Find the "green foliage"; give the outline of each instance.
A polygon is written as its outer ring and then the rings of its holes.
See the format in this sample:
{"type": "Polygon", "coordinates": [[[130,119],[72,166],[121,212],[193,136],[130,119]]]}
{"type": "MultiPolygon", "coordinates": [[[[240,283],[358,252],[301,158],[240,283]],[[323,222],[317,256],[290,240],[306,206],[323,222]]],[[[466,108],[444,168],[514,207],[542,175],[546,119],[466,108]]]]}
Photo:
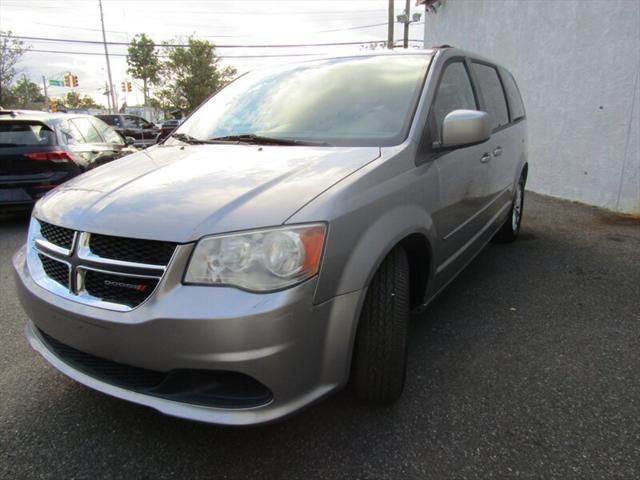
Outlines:
{"type": "Polygon", "coordinates": [[[85,108],[90,109],[88,108],[99,109],[105,109],[105,106],[96,102],[93,98],[87,95],[84,95],[81,99],[80,101],[79,108],[85,108]]]}
{"type": "Polygon", "coordinates": [[[14,105],[9,105],[15,108],[28,108],[34,104],[41,104],[44,102],[45,98],[39,85],[30,81],[24,76],[23,78],[19,79],[11,89],[11,93],[14,101],[14,105]]]}
{"type": "Polygon", "coordinates": [[[215,57],[215,45],[205,40],[199,40],[189,37],[187,47],[171,47],[165,46],[168,58],[162,67],[163,87],[158,93],[161,104],[166,108],[176,108],[189,112],[230,81],[236,75],[236,69],[230,66],[223,68],[219,65],[219,58],[215,57]]]}
{"type": "Polygon", "coordinates": [[[128,48],[127,61],[128,68],[127,72],[135,78],[143,81],[143,87],[144,101],[146,106],[149,96],[149,85],[156,83],[159,79],[159,74],[161,67],[158,57],[158,53],[154,41],[144,33],[135,35],[128,48]]]}
{"type": "Polygon", "coordinates": [[[62,102],[66,107],[74,109],[79,107],[81,99],[80,94],[74,91],[72,91],[67,93],[65,97],[63,97],[62,102]]]}
{"type": "Polygon", "coordinates": [[[95,102],[93,98],[87,95],[82,96],[78,93],[74,91],[70,91],[66,95],[58,101],[69,108],[74,109],[87,109],[91,108],[100,109],[104,109],[105,107],[95,102]]]}
{"type": "Polygon", "coordinates": [[[15,67],[24,53],[28,49],[23,42],[13,37],[11,31],[4,31],[0,30],[0,34],[3,35],[0,39],[0,106],[8,106],[9,100],[15,101],[10,90],[10,86],[17,72],[15,67]]]}

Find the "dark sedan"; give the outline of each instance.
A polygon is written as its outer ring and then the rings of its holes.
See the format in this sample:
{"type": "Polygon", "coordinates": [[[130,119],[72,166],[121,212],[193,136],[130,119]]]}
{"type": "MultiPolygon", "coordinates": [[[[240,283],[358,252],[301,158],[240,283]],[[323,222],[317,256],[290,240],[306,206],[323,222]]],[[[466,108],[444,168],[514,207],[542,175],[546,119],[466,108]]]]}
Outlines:
{"type": "Polygon", "coordinates": [[[136,151],[128,145],[133,144],[133,139],[126,140],[113,129],[100,120],[88,115],[52,113],[32,111],[0,111],[0,211],[28,208],[49,190],[84,171],[136,151]]]}
{"type": "Polygon", "coordinates": [[[141,117],[135,115],[119,114],[113,115],[97,115],[96,117],[103,121],[114,128],[119,133],[124,137],[132,137],[135,141],[135,145],[141,147],[146,147],[155,144],[160,130],[157,126],[141,117]]]}

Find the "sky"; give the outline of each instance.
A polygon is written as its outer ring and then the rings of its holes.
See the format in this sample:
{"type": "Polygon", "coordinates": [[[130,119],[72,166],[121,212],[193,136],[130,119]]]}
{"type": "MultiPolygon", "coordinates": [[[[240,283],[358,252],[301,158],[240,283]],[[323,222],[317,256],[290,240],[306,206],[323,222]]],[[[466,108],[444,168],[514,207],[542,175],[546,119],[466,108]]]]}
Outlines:
{"type": "MultiPolygon", "coordinates": [[[[228,47],[227,45],[257,45],[384,41],[387,35],[388,0],[199,0],[102,0],[107,41],[129,42],[136,33],[147,33],[157,44],[168,39],[184,44],[188,35],[209,40],[217,45],[216,52],[222,59],[222,65],[233,65],[239,73],[269,65],[307,59],[309,54],[322,55],[358,50],[360,46],[334,46],[271,48],[228,47]],[[297,57],[273,56],[293,54],[306,55],[297,57]]],[[[11,30],[15,36],[102,41],[98,0],[0,0],[0,30],[11,30]]],[[[66,71],[78,75],[79,85],[76,91],[90,96],[105,105],[106,62],[102,45],[35,40],[24,40],[32,50],[25,54],[18,67],[20,73],[41,84],[43,75],[48,79],[61,79],[66,71]],[[53,50],[67,53],[38,52],[37,50],[53,50]],[[75,54],[71,52],[91,52],[97,55],[75,54]]],[[[142,102],[141,84],[126,74],[126,56],[126,45],[110,45],[109,50],[113,82],[116,86],[119,104],[125,100],[129,106],[142,102]],[[124,94],[119,91],[123,80],[133,81],[133,93],[124,94]]],[[[424,25],[422,21],[411,25],[409,38],[415,40],[411,45],[422,46],[424,25]]],[[[63,96],[72,89],[61,87],[49,87],[49,97],[63,96]]],[[[395,0],[396,14],[403,13],[405,0],[395,0]]],[[[403,34],[402,25],[396,22],[394,36],[399,41],[403,34]]],[[[424,14],[424,7],[415,5],[415,0],[411,0],[411,13],[418,12],[424,14]]]]}

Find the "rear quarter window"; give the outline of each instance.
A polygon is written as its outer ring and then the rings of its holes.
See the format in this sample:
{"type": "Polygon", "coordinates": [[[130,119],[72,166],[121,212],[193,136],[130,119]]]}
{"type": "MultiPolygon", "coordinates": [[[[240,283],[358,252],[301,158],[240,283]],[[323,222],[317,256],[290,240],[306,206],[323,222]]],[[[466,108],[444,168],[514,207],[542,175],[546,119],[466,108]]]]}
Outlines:
{"type": "Polygon", "coordinates": [[[27,123],[3,123],[0,123],[0,148],[9,148],[19,146],[47,146],[55,144],[55,135],[53,131],[42,124],[38,123],[31,124],[27,123]]]}
{"type": "Polygon", "coordinates": [[[525,117],[525,110],[523,101],[515,80],[511,73],[503,69],[501,69],[502,78],[510,108],[511,116],[511,122],[525,117]]]}
{"type": "Polygon", "coordinates": [[[502,85],[496,68],[483,64],[473,62],[473,68],[481,90],[484,99],[486,111],[491,116],[492,126],[494,130],[509,123],[509,118],[507,105],[502,85]]]}

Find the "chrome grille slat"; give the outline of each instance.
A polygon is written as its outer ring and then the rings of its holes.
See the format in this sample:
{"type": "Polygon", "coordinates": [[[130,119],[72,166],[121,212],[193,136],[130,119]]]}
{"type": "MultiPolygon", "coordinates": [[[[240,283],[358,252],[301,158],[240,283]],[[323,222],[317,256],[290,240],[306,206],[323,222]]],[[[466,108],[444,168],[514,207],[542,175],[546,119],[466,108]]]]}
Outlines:
{"type": "Polygon", "coordinates": [[[112,256],[95,255],[90,246],[93,234],[85,232],[78,232],[33,219],[30,231],[30,248],[28,257],[30,268],[37,270],[34,280],[43,287],[57,294],[81,303],[121,311],[128,311],[138,306],[149,298],[160,282],[177,246],[167,242],[148,241],[150,245],[142,254],[136,256],[136,249],[144,247],[146,240],[131,239],[101,235],[102,248],[112,239],[116,239],[114,249],[101,248],[100,253],[112,256]],[[128,259],[145,261],[139,262],[116,258],[123,244],[122,254],[128,259]],[[158,252],[161,263],[153,257],[153,252],[158,252]]]}

